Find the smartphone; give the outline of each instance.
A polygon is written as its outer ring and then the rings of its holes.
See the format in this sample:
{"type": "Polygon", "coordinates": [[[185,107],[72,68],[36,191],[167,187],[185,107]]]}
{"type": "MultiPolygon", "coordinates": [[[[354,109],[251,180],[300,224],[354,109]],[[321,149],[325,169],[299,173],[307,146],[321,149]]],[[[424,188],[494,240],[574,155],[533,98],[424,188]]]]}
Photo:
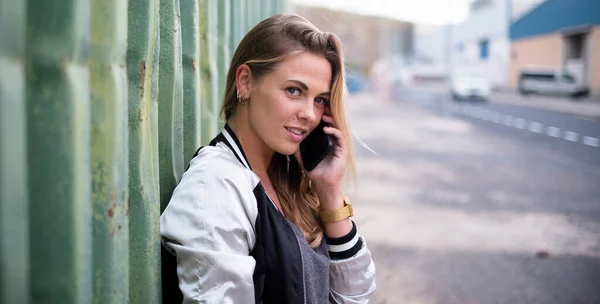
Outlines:
{"type": "Polygon", "coordinates": [[[312,171],[333,149],[333,139],[331,135],[324,133],[323,128],[328,125],[323,120],[300,144],[300,148],[301,156],[305,171],[312,171]]]}

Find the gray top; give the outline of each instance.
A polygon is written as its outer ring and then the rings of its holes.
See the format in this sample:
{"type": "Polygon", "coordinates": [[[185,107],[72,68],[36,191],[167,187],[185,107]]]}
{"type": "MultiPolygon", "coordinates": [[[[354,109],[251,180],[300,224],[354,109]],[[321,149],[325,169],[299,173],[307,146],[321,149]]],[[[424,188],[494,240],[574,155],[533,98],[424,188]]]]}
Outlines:
{"type": "Polygon", "coordinates": [[[320,304],[329,302],[329,291],[330,287],[329,278],[330,272],[329,268],[330,264],[330,258],[325,240],[323,240],[319,246],[313,249],[309,245],[301,230],[293,223],[288,220],[295,234],[298,241],[302,257],[306,303],[309,304],[320,304]]]}

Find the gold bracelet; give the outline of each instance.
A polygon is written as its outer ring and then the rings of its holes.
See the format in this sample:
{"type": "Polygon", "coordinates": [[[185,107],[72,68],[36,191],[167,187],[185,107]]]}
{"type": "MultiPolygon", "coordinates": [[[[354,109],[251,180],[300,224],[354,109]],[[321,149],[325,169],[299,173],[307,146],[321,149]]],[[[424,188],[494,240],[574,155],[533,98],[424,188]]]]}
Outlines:
{"type": "Polygon", "coordinates": [[[319,215],[321,219],[324,223],[331,223],[338,222],[345,219],[353,216],[353,209],[351,204],[348,198],[344,196],[344,206],[333,210],[321,211],[319,215]]]}

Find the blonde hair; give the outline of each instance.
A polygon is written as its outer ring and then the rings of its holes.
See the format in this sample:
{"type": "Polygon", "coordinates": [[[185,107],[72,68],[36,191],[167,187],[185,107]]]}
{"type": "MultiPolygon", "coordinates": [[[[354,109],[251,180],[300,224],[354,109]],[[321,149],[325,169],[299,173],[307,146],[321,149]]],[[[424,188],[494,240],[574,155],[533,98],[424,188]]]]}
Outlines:
{"type": "MultiPolygon", "coordinates": [[[[344,98],[346,91],[344,66],[342,46],[339,39],[335,34],[321,31],[306,19],[294,14],[278,14],[262,21],[247,33],[238,46],[233,56],[227,76],[224,98],[220,113],[222,118],[228,120],[235,113],[238,103],[235,80],[237,68],[243,64],[248,65],[251,71],[252,77],[256,80],[273,71],[280,62],[290,55],[307,52],[323,57],[330,63],[332,70],[332,77],[329,106],[338,128],[344,133],[348,149],[347,168],[354,172],[354,160],[350,132],[345,113],[344,98]]],[[[283,214],[303,231],[305,237],[310,246],[314,248],[322,242],[324,227],[318,216],[319,200],[315,193],[311,190],[309,181],[302,173],[300,167],[295,158],[275,153],[269,165],[268,175],[279,198],[283,214]]]]}

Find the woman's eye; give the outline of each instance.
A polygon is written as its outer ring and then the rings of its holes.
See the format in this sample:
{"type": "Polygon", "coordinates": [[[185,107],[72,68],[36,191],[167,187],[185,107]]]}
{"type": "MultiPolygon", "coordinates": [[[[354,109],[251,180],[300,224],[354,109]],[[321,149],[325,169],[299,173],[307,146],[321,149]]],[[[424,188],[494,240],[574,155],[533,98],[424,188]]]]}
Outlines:
{"type": "Polygon", "coordinates": [[[292,95],[296,96],[300,94],[301,92],[298,88],[294,87],[290,87],[285,90],[292,95]]]}
{"type": "Polygon", "coordinates": [[[328,102],[329,101],[325,98],[319,97],[318,96],[315,100],[316,103],[320,105],[326,105],[328,102]]]}

